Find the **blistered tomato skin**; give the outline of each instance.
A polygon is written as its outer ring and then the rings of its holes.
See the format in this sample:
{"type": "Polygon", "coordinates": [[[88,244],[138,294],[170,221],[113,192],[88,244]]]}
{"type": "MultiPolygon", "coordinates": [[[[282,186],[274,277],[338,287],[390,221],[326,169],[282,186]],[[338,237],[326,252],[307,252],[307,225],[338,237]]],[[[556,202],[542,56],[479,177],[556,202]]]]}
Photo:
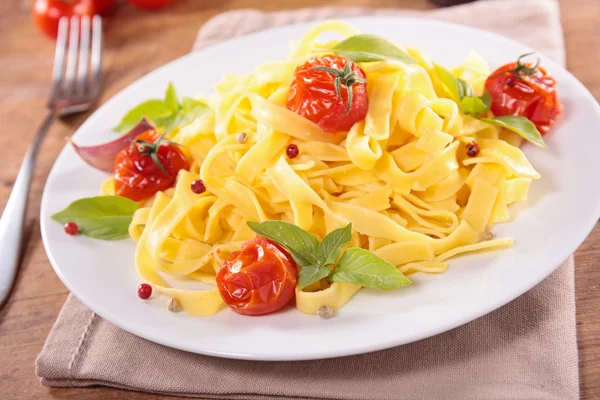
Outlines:
{"type": "Polygon", "coordinates": [[[542,67],[538,66],[536,71],[531,75],[521,74],[517,77],[514,70],[518,64],[510,63],[494,71],[487,80],[485,86],[492,99],[491,109],[495,116],[524,116],[534,123],[542,135],[546,134],[562,112],[563,106],[558,99],[556,89],[556,80],[542,67]]]}
{"type": "Polygon", "coordinates": [[[281,309],[291,302],[294,297],[297,283],[297,266],[289,253],[271,241],[261,237],[257,237],[244,244],[239,252],[233,253],[229,259],[225,261],[217,276],[217,283],[219,291],[225,303],[237,313],[245,315],[262,315],[272,313],[281,309]]]}
{"type": "MultiPolygon", "coordinates": [[[[178,146],[170,144],[163,144],[158,148],[157,157],[167,173],[165,174],[156,164],[149,155],[142,154],[131,145],[120,152],[116,158],[113,177],[115,184],[115,195],[126,197],[134,201],[139,201],[149,198],[159,191],[164,191],[174,185],[178,172],[182,169],[189,170],[190,163],[178,146]]],[[[152,129],[137,136],[136,140],[142,140],[152,143],[156,142],[161,135],[152,129]]]]}
{"type": "MultiPolygon", "coordinates": [[[[334,84],[335,76],[329,72],[313,69],[317,67],[327,67],[342,71],[350,60],[342,57],[329,55],[310,59],[296,69],[288,97],[287,108],[317,124],[325,131],[334,133],[348,130],[357,122],[361,121],[366,117],[368,109],[368,102],[366,84],[361,82],[357,82],[351,85],[353,97],[350,110],[346,113],[348,102],[348,89],[344,84],[340,85],[341,99],[337,96],[334,84]]],[[[358,79],[365,79],[365,74],[359,66],[353,63],[351,70],[358,79]]]]}

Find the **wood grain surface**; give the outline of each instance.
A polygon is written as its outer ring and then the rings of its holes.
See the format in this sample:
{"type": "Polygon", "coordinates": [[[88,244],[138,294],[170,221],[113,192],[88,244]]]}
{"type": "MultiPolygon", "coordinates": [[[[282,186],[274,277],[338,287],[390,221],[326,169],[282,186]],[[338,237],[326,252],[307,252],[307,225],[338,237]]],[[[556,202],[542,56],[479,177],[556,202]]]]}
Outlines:
{"type": "MultiPolygon", "coordinates": [[[[43,146],[30,198],[27,231],[27,249],[16,284],[9,302],[0,312],[0,398],[29,399],[57,398],[64,399],[114,399],[128,397],[138,399],[157,399],[161,396],[102,388],[74,389],[52,389],[39,385],[34,373],[34,361],[46,338],[68,293],[48,262],[40,237],[38,212],[45,179],[64,142],[90,114],[86,114],[54,124],[43,146]]],[[[325,3],[321,0],[176,0],[170,7],[156,12],[142,12],[125,3],[106,21],[105,85],[100,104],[138,78],[169,61],[189,52],[198,29],[209,18],[226,10],[249,7],[272,10],[319,6],[325,3]]],[[[24,154],[41,118],[49,91],[54,44],[40,35],[32,24],[30,13],[32,0],[1,0],[0,5],[0,169],[0,209],[4,208],[24,154]]],[[[600,226],[597,226],[576,254],[576,287],[578,340],[580,355],[581,394],[583,399],[600,399],[600,271],[597,267],[600,254],[600,226]]],[[[600,44],[600,0],[560,0],[568,60],[568,69],[587,86],[596,98],[600,100],[600,44]]],[[[435,8],[428,0],[329,0],[328,5],[346,6],[351,5],[421,9],[435,8]]]]}

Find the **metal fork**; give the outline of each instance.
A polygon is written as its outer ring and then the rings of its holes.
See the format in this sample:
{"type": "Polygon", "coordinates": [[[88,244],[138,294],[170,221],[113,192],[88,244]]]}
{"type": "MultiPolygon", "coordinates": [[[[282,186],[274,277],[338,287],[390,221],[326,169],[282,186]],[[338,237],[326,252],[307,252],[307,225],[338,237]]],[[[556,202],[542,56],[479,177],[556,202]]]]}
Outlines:
{"type": "Polygon", "coordinates": [[[101,68],[102,60],[102,22],[100,17],[96,15],[91,19],[87,17],[73,17],[69,20],[66,16],[60,20],[57,40],[52,78],[52,88],[50,98],[46,108],[43,121],[39,129],[26,153],[9,199],[0,220],[0,307],[5,303],[11,290],[21,258],[24,247],[23,234],[29,190],[40,146],[48,130],[55,118],[83,112],[89,109],[94,103],[99,94],[102,74],[101,68]]]}

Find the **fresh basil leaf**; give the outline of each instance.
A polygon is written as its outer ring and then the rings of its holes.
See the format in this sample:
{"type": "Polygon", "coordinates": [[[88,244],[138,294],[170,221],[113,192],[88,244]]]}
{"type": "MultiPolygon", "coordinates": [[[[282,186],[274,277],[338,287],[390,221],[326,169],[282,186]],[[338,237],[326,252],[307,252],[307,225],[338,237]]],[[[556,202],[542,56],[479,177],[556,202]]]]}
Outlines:
{"type": "Polygon", "coordinates": [[[161,126],[165,128],[165,130],[170,131],[176,128],[180,128],[188,124],[200,116],[210,111],[210,107],[204,103],[187,97],[183,97],[182,104],[180,111],[174,115],[159,121],[157,121],[157,126],[161,126]]]}
{"type": "Polygon", "coordinates": [[[464,113],[471,116],[476,117],[486,112],[489,108],[489,106],[485,104],[481,98],[475,96],[473,97],[465,97],[461,99],[460,106],[464,113]]]}
{"type": "Polygon", "coordinates": [[[436,73],[455,101],[459,104],[462,111],[466,114],[476,117],[488,111],[491,104],[491,97],[487,91],[481,97],[477,97],[472,87],[468,82],[461,78],[456,78],[450,71],[443,67],[436,64],[435,67],[436,73]]]}
{"type": "Polygon", "coordinates": [[[461,98],[458,85],[458,81],[451,72],[442,66],[435,64],[434,63],[434,67],[437,75],[440,79],[442,83],[446,88],[452,96],[455,101],[460,101],[461,98]]]}
{"type": "Polygon", "coordinates": [[[328,277],[332,270],[328,267],[320,265],[311,265],[309,266],[305,266],[300,268],[298,278],[298,289],[302,289],[322,279],[328,277]]]}
{"type": "Polygon", "coordinates": [[[173,116],[174,114],[173,110],[162,100],[152,99],[153,100],[148,100],[131,109],[122,119],[118,126],[113,129],[120,133],[124,133],[128,131],[139,122],[144,117],[145,117],[159,127],[157,121],[173,116]]]}
{"type": "Polygon", "coordinates": [[[210,111],[210,107],[203,102],[194,99],[189,97],[183,97],[182,102],[182,118],[179,125],[183,126],[209,111],[210,111]]]}
{"type": "Polygon", "coordinates": [[[335,264],[340,254],[342,247],[349,243],[352,237],[352,224],[350,223],[345,227],[336,229],[328,233],[323,239],[319,246],[320,255],[323,259],[323,265],[335,264]]]}
{"type": "MultiPolygon", "coordinates": [[[[165,131],[169,132],[173,129],[179,126],[179,124],[181,120],[181,115],[178,113],[171,116],[154,121],[154,123],[157,128],[161,128],[161,132],[165,131]]],[[[168,133],[167,136],[168,138],[170,135],[170,133],[168,133]]]]}
{"type": "Polygon", "coordinates": [[[468,82],[461,78],[456,78],[457,86],[458,86],[459,98],[470,97],[474,97],[475,95],[474,91],[470,84],[468,82]]]}
{"type": "Polygon", "coordinates": [[[134,213],[140,206],[131,200],[123,197],[113,196],[99,196],[76,200],[63,210],[53,215],[52,219],[62,224],[69,222],[75,222],[78,226],[80,233],[93,238],[105,240],[115,240],[124,238],[128,236],[128,228],[134,213]]]}
{"type": "Polygon", "coordinates": [[[250,221],[246,224],[258,235],[263,236],[276,242],[284,247],[289,251],[296,262],[301,268],[321,264],[318,255],[318,241],[312,234],[293,224],[281,221],[267,221],[259,223],[250,221]]]}
{"type": "Polygon", "coordinates": [[[486,112],[490,108],[492,101],[491,95],[490,95],[488,90],[486,88],[483,95],[479,97],[485,105],[487,109],[486,112]]]}
{"type": "Polygon", "coordinates": [[[158,128],[163,128],[168,131],[178,127],[184,126],[196,118],[209,111],[209,106],[202,102],[188,97],[183,97],[181,106],[179,103],[176,90],[172,83],[169,83],[164,100],[154,99],[148,100],[140,104],[128,112],[123,118],[120,123],[114,130],[121,133],[127,132],[134,126],[144,117],[145,117],[158,128]]]}
{"type": "Polygon", "coordinates": [[[182,99],[182,109],[184,113],[192,113],[197,112],[196,109],[199,108],[204,110],[208,110],[209,108],[205,103],[190,97],[184,96],[182,99]]]}
{"type": "Polygon", "coordinates": [[[487,112],[491,105],[491,97],[486,89],[483,95],[479,97],[475,96],[462,98],[460,104],[462,110],[465,114],[477,117],[487,112]]]}
{"type": "Polygon", "coordinates": [[[172,83],[169,83],[169,85],[166,92],[164,101],[167,106],[175,113],[177,113],[178,112],[180,108],[178,100],[177,93],[172,83]]]}
{"type": "Polygon", "coordinates": [[[389,60],[393,60],[400,61],[407,64],[416,63],[416,60],[402,51],[393,44],[383,38],[370,34],[359,34],[348,38],[340,42],[330,50],[335,54],[349,59],[355,62],[369,62],[389,60]]]}
{"type": "Polygon", "coordinates": [[[526,140],[541,148],[547,148],[547,147],[540,133],[533,123],[527,118],[520,116],[501,116],[497,117],[480,119],[482,121],[497,125],[512,131],[516,133],[526,140]]]}
{"type": "Polygon", "coordinates": [[[346,282],[361,285],[367,287],[385,290],[390,290],[400,288],[409,285],[411,282],[391,264],[380,258],[367,250],[359,248],[350,248],[344,252],[330,278],[333,282],[346,282]]]}

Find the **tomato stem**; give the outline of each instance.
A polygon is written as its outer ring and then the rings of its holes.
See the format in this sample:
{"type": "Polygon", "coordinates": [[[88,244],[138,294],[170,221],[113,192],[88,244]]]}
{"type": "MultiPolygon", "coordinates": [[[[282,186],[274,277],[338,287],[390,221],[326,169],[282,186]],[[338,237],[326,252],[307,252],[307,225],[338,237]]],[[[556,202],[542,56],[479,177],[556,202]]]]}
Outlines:
{"type": "Polygon", "coordinates": [[[344,115],[348,114],[351,108],[353,100],[353,93],[352,86],[356,83],[367,83],[366,79],[359,78],[352,69],[353,61],[348,61],[343,70],[339,70],[339,69],[321,66],[313,67],[312,69],[326,72],[331,74],[335,77],[334,82],[334,87],[340,102],[343,102],[340,86],[342,84],[346,87],[348,94],[348,103],[344,115]]]}
{"type": "Polygon", "coordinates": [[[532,55],[536,52],[529,52],[531,53],[526,53],[519,56],[517,60],[515,68],[502,71],[490,76],[488,79],[508,73],[514,73],[518,79],[522,79],[521,73],[525,76],[530,76],[537,72],[541,59],[538,56],[536,63],[531,67],[521,61],[524,58],[532,55]]]}
{"type": "Polygon", "coordinates": [[[164,174],[169,175],[169,174],[164,167],[160,161],[158,157],[158,151],[161,145],[170,144],[178,146],[181,145],[177,143],[169,140],[164,139],[168,132],[169,131],[165,130],[154,143],[141,139],[136,139],[132,141],[132,145],[136,151],[143,155],[149,155],[153,161],[156,165],[164,174]]]}

